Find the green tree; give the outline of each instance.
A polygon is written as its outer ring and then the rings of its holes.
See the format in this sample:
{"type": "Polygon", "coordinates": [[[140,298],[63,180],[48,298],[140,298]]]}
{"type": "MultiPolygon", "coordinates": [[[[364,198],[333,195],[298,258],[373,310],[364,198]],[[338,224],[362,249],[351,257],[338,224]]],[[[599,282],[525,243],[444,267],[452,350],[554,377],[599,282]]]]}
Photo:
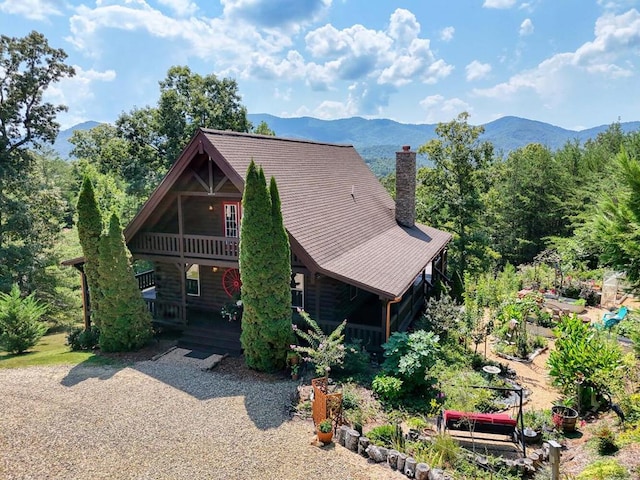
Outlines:
{"type": "Polygon", "coordinates": [[[0,36],[0,289],[8,291],[12,283],[17,282],[26,290],[33,290],[33,274],[49,260],[45,250],[51,247],[60,229],[60,204],[59,192],[47,189],[46,181],[35,168],[39,157],[30,150],[54,141],[59,129],[55,119],[59,112],[66,110],[65,106],[45,102],[42,97],[48,88],[63,78],[73,76],[74,70],[64,63],[66,56],[64,51],[50,47],[44,36],[34,31],[23,38],[0,36]]]}
{"type": "Polygon", "coordinates": [[[67,56],[63,50],[50,47],[45,37],[40,33],[33,31],[23,38],[0,36],[0,98],[1,102],[0,115],[0,180],[4,180],[21,174],[22,166],[31,162],[31,157],[26,154],[28,147],[54,142],[60,126],[55,120],[57,114],[68,109],[62,105],[55,105],[43,101],[43,95],[50,85],[65,77],[74,76],[74,69],[63,62],[67,56]]]}
{"type": "Polygon", "coordinates": [[[626,273],[628,279],[636,291],[640,289],[640,156],[631,156],[624,148],[615,159],[618,168],[616,173],[617,187],[615,191],[611,191],[599,204],[600,214],[594,218],[594,234],[599,240],[603,250],[602,259],[604,263],[626,273]]]}
{"type": "Polygon", "coordinates": [[[559,164],[549,149],[539,144],[530,144],[510,153],[505,162],[499,165],[493,186],[494,191],[489,195],[491,200],[486,202],[492,219],[491,223],[492,243],[505,262],[510,262],[516,265],[532,261],[535,255],[545,248],[545,238],[553,235],[564,236],[568,234],[569,221],[566,215],[565,205],[569,193],[566,168],[559,164]]]}
{"type": "Polygon", "coordinates": [[[151,316],[138,288],[131,263],[131,256],[126,246],[118,216],[115,213],[111,215],[108,233],[100,238],[99,267],[99,284],[102,296],[100,302],[100,331],[99,344],[101,349],[105,351],[127,351],[137,349],[145,345],[152,335],[151,324],[151,316]]]}
{"type": "Polygon", "coordinates": [[[261,121],[258,126],[253,129],[253,133],[263,135],[272,136],[276,136],[275,130],[274,132],[265,121],[261,121]]]}
{"type": "Polygon", "coordinates": [[[18,285],[14,283],[9,294],[0,293],[0,347],[11,353],[19,354],[36,345],[39,340],[47,331],[47,326],[40,321],[46,310],[46,306],[37,301],[33,293],[23,299],[18,285]]]}
{"type": "Polygon", "coordinates": [[[269,336],[274,349],[274,362],[279,367],[284,367],[286,360],[286,353],[293,337],[292,333],[291,260],[291,253],[288,235],[284,226],[281,208],[281,203],[275,178],[271,176],[269,189],[272,227],[271,238],[272,243],[270,272],[271,279],[265,292],[270,302],[269,315],[270,319],[268,323],[270,331],[269,336]]]}
{"type": "Polygon", "coordinates": [[[243,196],[243,217],[241,229],[240,252],[239,261],[242,284],[241,290],[244,310],[243,315],[241,341],[248,366],[257,370],[268,371],[283,367],[285,363],[287,349],[291,339],[290,261],[284,259],[285,255],[290,258],[288,240],[284,244],[283,239],[286,234],[283,226],[279,207],[280,203],[277,188],[270,194],[267,188],[264,173],[260,167],[259,171],[252,159],[247,171],[243,196]],[[285,286],[287,290],[286,299],[284,293],[285,286]]]}
{"type": "Polygon", "coordinates": [[[144,201],[157,185],[199,128],[207,128],[245,132],[251,131],[252,126],[247,117],[246,108],[241,104],[235,80],[228,78],[219,79],[213,74],[202,76],[193,72],[186,66],[173,66],[168,70],[166,78],[160,82],[160,96],[156,105],[133,109],[129,112],[121,113],[114,126],[100,126],[88,132],[75,134],[70,140],[75,146],[72,155],[99,165],[102,173],[110,172],[125,180],[128,194],[135,196],[139,205],[144,201]]]}
{"type": "Polygon", "coordinates": [[[102,294],[99,277],[100,238],[102,234],[103,226],[102,214],[97,204],[91,179],[85,175],[77,204],[78,221],[77,223],[79,240],[81,245],[85,261],[84,266],[84,271],[87,277],[91,309],[91,316],[94,323],[99,327],[101,326],[100,307],[102,294]]]}
{"type": "Polygon", "coordinates": [[[246,108],[240,103],[236,81],[230,78],[219,79],[213,74],[202,76],[193,72],[186,66],[173,66],[168,71],[167,76],[160,84],[160,98],[158,104],[158,132],[165,140],[160,148],[171,163],[176,159],[199,127],[245,132],[251,131],[251,124],[248,120],[246,108]]]}
{"type": "Polygon", "coordinates": [[[484,208],[481,195],[486,188],[483,178],[485,167],[491,163],[494,149],[489,142],[479,142],[479,137],[484,131],[483,127],[470,126],[467,122],[469,115],[464,111],[454,120],[448,123],[440,123],[436,128],[437,139],[433,139],[419,148],[417,153],[426,153],[434,164],[432,181],[438,186],[433,193],[436,202],[428,201],[429,205],[437,205],[438,211],[434,217],[436,221],[435,225],[451,231],[453,235],[452,249],[450,258],[458,293],[462,291],[464,273],[468,271],[481,271],[485,268],[488,255],[487,239],[481,227],[480,221],[484,208]]]}

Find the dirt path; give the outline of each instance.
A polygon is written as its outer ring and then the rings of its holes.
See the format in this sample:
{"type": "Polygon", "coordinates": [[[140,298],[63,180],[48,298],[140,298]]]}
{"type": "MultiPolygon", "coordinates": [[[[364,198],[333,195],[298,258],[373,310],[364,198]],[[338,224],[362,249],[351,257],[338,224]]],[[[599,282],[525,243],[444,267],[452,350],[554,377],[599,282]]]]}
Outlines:
{"type": "Polygon", "coordinates": [[[531,392],[524,406],[525,410],[534,410],[549,409],[560,396],[559,392],[551,385],[547,374],[548,370],[546,364],[550,352],[553,347],[553,340],[549,340],[549,349],[536,357],[532,363],[524,363],[515,361],[511,361],[498,356],[489,347],[487,351],[487,357],[503,364],[507,364],[516,372],[517,378],[517,383],[527,389],[531,392]]]}

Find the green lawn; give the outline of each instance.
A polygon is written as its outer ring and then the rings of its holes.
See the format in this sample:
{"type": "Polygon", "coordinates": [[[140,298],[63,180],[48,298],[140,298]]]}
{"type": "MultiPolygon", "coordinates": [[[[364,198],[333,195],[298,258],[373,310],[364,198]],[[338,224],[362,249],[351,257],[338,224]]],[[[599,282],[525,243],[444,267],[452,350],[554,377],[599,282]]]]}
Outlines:
{"type": "Polygon", "coordinates": [[[74,365],[79,364],[84,362],[98,365],[113,364],[113,360],[103,357],[98,356],[91,352],[72,352],[66,342],[67,333],[51,333],[43,337],[38,344],[27,352],[19,355],[10,354],[0,350],[0,368],[20,368],[29,366],[44,365],[57,365],[61,364],[74,365]]]}

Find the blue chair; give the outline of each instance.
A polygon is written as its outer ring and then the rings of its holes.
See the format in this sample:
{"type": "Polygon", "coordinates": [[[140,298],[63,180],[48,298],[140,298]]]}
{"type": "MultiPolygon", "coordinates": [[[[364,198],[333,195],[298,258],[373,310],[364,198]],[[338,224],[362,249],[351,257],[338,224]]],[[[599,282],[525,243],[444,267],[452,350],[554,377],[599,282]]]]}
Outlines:
{"type": "Polygon", "coordinates": [[[622,306],[615,312],[605,313],[603,316],[603,324],[604,328],[610,329],[621,321],[626,317],[628,313],[628,309],[626,306],[622,306]]]}

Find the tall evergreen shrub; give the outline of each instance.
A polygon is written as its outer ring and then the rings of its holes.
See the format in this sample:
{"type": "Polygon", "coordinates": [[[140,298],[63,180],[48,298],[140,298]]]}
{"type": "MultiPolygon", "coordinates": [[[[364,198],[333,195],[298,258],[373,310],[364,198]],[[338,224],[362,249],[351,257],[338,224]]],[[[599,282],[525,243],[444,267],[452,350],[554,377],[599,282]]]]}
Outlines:
{"type": "Polygon", "coordinates": [[[101,296],[98,265],[99,259],[100,238],[102,233],[103,227],[102,215],[96,200],[93,185],[91,179],[85,175],[77,203],[78,220],[77,222],[79,239],[85,260],[84,269],[87,279],[89,291],[91,314],[91,318],[96,326],[100,327],[100,316],[99,309],[101,296]]]}
{"type": "Polygon", "coordinates": [[[152,334],[151,325],[151,317],[137,285],[132,267],[130,254],[126,246],[118,216],[114,212],[110,220],[108,233],[102,236],[100,244],[99,269],[99,284],[102,294],[100,310],[101,321],[99,343],[101,349],[105,351],[126,351],[138,349],[148,341],[152,334]]]}
{"type": "Polygon", "coordinates": [[[262,168],[258,169],[252,159],[248,168],[243,196],[243,217],[241,230],[239,263],[242,283],[243,317],[241,339],[247,365],[257,370],[268,371],[284,367],[287,349],[291,339],[290,252],[288,241],[281,218],[279,197],[276,186],[270,196],[262,168]]]}

